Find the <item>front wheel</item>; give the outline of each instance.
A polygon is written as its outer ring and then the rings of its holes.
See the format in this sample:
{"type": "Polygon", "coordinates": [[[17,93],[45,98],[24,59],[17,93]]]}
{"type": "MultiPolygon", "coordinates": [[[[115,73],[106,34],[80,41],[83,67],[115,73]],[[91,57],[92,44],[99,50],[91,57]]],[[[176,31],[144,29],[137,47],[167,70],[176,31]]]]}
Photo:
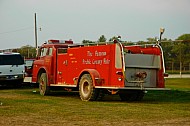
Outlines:
{"type": "Polygon", "coordinates": [[[42,73],[39,80],[39,88],[40,94],[44,96],[44,95],[48,95],[50,93],[50,89],[48,85],[47,76],[47,74],[46,73],[42,73]]]}
{"type": "Polygon", "coordinates": [[[82,101],[96,100],[98,95],[97,90],[95,90],[95,88],[93,86],[93,82],[91,77],[90,74],[84,74],[81,78],[79,84],[79,94],[82,101]]]}

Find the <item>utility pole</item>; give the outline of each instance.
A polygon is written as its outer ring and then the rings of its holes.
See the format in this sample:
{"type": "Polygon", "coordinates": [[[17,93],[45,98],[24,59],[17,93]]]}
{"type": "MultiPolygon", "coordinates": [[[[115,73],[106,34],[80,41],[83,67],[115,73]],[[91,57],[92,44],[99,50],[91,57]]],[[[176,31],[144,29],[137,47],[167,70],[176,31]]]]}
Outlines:
{"type": "Polygon", "coordinates": [[[35,23],[34,21],[35,27],[34,26],[35,30],[34,28],[35,31],[35,46],[37,50],[37,25],[36,16],[36,12],[35,14],[35,18],[34,16],[35,20],[35,23]]]}
{"type": "Polygon", "coordinates": [[[182,78],[182,68],[181,55],[182,55],[181,52],[181,45],[182,47],[181,43],[183,42],[180,42],[180,78],[182,78]]]}

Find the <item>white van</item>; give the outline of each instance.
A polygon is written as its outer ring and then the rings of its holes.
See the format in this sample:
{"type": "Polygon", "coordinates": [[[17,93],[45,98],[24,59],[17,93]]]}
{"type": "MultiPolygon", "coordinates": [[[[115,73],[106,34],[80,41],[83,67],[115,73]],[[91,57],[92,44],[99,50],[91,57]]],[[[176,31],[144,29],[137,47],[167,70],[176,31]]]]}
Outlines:
{"type": "Polygon", "coordinates": [[[24,60],[22,56],[18,53],[2,52],[4,53],[0,53],[0,85],[5,85],[12,84],[16,87],[17,87],[21,86],[22,82],[23,82],[25,69],[24,66],[24,60]]]}

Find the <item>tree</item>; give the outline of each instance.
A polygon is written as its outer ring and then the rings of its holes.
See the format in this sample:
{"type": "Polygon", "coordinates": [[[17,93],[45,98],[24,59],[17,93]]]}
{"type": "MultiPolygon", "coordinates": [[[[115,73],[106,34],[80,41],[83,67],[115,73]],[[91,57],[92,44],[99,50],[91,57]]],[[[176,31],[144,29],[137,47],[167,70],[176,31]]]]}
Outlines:
{"type": "Polygon", "coordinates": [[[36,56],[36,48],[29,45],[25,45],[27,46],[22,46],[21,48],[17,49],[17,53],[18,52],[23,56],[26,58],[35,58],[36,56]]]}
{"type": "Polygon", "coordinates": [[[88,40],[87,40],[83,40],[82,43],[85,44],[91,44],[95,42],[88,40]]]}
{"type": "Polygon", "coordinates": [[[99,39],[98,38],[98,42],[106,42],[107,39],[106,39],[104,35],[101,35],[99,39]]]}
{"type": "Polygon", "coordinates": [[[190,40],[190,34],[184,34],[180,36],[175,40],[190,40]]]}
{"type": "Polygon", "coordinates": [[[148,43],[149,42],[153,42],[157,41],[157,40],[156,36],[155,38],[147,38],[148,43]]]}
{"type": "Polygon", "coordinates": [[[181,63],[180,67],[185,69],[185,66],[189,67],[188,66],[190,62],[190,34],[184,34],[180,36],[179,36],[174,43],[171,52],[174,54],[172,58],[173,58],[173,61],[178,62],[180,65],[181,63]]]}
{"type": "Polygon", "coordinates": [[[108,40],[111,41],[115,40],[120,41],[118,36],[114,36],[108,40]]]}

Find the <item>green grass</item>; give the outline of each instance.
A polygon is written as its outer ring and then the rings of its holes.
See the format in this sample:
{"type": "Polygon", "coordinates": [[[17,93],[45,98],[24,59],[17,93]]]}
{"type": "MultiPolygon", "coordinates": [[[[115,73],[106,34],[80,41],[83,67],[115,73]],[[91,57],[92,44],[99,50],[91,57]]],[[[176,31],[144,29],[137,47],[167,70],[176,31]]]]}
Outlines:
{"type": "MultiPolygon", "coordinates": [[[[166,70],[166,73],[173,74],[180,74],[180,71],[178,70],[172,70],[174,71],[170,70],[166,70]]],[[[183,71],[182,69],[181,73],[184,74],[190,74],[190,70],[183,71]]]]}
{"type": "Polygon", "coordinates": [[[0,102],[4,103],[0,107],[0,125],[4,126],[15,125],[24,125],[31,126],[51,125],[55,126],[60,125],[80,125],[84,126],[91,125],[101,126],[108,125],[170,125],[190,125],[190,86],[189,79],[166,79],[166,87],[173,89],[169,91],[148,91],[143,100],[139,102],[121,102],[118,96],[119,95],[109,96],[107,94],[103,101],[84,102],[79,99],[78,93],[74,92],[54,92],[49,96],[40,96],[38,90],[38,89],[29,88],[17,89],[0,89],[0,102]],[[37,90],[37,93],[32,91],[37,90]]]}
{"type": "Polygon", "coordinates": [[[176,78],[167,78],[166,81],[166,87],[169,88],[173,89],[174,90],[190,90],[190,78],[182,78],[184,79],[176,78]]]}

